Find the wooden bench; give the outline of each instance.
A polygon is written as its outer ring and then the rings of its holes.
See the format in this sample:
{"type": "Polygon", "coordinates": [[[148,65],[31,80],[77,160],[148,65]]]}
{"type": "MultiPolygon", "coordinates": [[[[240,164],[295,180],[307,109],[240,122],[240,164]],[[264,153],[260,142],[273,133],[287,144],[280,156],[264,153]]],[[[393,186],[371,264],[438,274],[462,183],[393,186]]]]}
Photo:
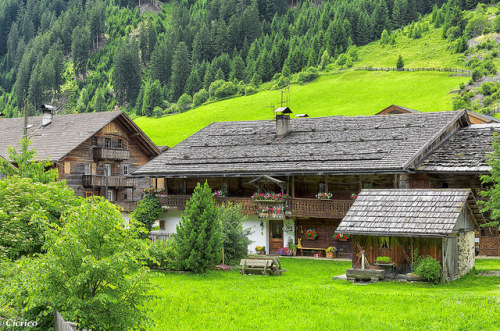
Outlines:
{"type": "Polygon", "coordinates": [[[297,247],[297,251],[300,251],[301,254],[299,255],[303,256],[303,252],[304,250],[319,251],[322,256],[327,255],[326,254],[326,248],[317,248],[303,247],[302,244],[302,239],[300,238],[299,237],[297,247]],[[325,251],[325,254],[323,255],[322,252],[325,251]]]}
{"type": "Polygon", "coordinates": [[[281,268],[279,257],[251,257],[247,259],[242,259],[240,262],[240,272],[243,276],[245,274],[280,275],[286,270],[281,268]]]}

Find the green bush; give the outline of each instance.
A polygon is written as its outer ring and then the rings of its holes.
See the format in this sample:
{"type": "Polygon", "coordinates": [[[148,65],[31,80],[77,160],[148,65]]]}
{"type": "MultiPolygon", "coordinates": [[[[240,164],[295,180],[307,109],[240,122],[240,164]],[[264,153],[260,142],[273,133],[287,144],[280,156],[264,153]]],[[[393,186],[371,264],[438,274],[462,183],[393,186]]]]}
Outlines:
{"type": "Polygon", "coordinates": [[[318,76],[318,72],[316,68],[311,67],[306,70],[308,71],[301,71],[298,75],[298,76],[297,80],[299,84],[303,84],[311,81],[317,78],[318,76]]]}
{"type": "Polygon", "coordinates": [[[223,80],[216,80],[210,84],[209,91],[209,97],[210,99],[214,99],[216,98],[216,94],[217,90],[226,82],[223,80]]]}
{"type": "Polygon", "coordinates": [[[391,257],[385,256],[379,256],[376,258],[376,262],[379,263],[390,263],[391,261],[391,257]]]}
{"type": "Polygon", "coordinates": [[[179,111],[182,112],[189,110],[191,108],[193,101],[192,97],[189,94],[185,93],[179,97],[177,104],[179,111]]]}
{"type": "Polygon", "coordinates": [[[208,93],[205,89],[202,89],[196,93],[195,94],[193,98],[193,107],[197,107],[200,106],[207,101],[209,96],[208,93]]]}
{"type": "MultiPolygon", "coordinates": [[[[131,217],[141,223],[146,228],[147,232],[151,231],[153,225],[158,218],[162,212],[162,208],[161,204],[155,194],[147,193],[151,191],[144,190],[145,195],[133,212],[132,211],[131,217]]],[[[142,235],[142,237],[146,237],[146,235],[142,235]]]]}
{"type": "Polygon", "coordinates": [[[482,84],[479,90],[483,95],[490,95],[498,90],[498,88],[496,84],[492,82],[486,82],[482,84]]]}
{"type": "Polygon", "coordinates": [[[480,79],[481,77],[482,79],[482,75],[480,71],[476,69],[476,70],[473,71],[472,75],[472,79],[474,82],[480,79]]]}
{"type": "Polygon", "coordinates": [[[485,97],[483,100],[483,105],[486,107],[490,106],[492,103],[492,98],[490,97],[485,97]]]}
{"type": "Polygon", "coordinates": [[[438,283],[441,277],[441,270],[442,268],[440,262],[435,259],[429,256],[427,256],[416,263],[417,265],[415,269],[415,273],[427,281],[435,283],[438,283]]]}
{"type": "Polygon", "coordinates": [[[246,86],[245,91],[245,95],[251,95],[257,93],[257,89],[255,87],[251,86],[246,86]]]}
{"type": "Polygon", "coordinates": [[[404,66],[404,61],[401,55],[398,56],[400,57],[398,57],[396,65],[397,69],[402,69],[404,66]]]}
{"type": "Polygon", "coordinates": [[[462,90],[466,89],[465,88],[465,85],[462,81],[459,85],[459,89],[462,90]]]}
{"type": "Polygon", "coordinates": [[[152,242],[149,248],[149,258],[147,262],[148,267],[152,269],[166,270],[170,270],[174,269],[175,251],[172,239],[164,241],[160,240],[155,240],[157,241],[152,242]]]}
{"type": "Polygon", "coordinates": [[[280,89],[285,87],[289,85],[290,81],[288,77],[281,76],[278,80],[274,86],[275,89],[280,89]]]}
{"type": "Polygon", "coordinates": [[[248,246],[253,242],[247,238],[251,233],[250,229],[243,229],[243,221],[246,220],[247,216],[243,214],[241,204],[234,204],[230,203],[222,204],[219,208],[219,216],[222,228],[222,239],[224,248],[225,262],[226,264],[235,265],[248,254],[248,246]]]}
{"type": "Polygon", "coordinates": [[[215,97],[219,99],[220,99],[235,95],[238,93],[238,89],[236,85],[232,82],[224,82],[215,92],[215,97]]]}

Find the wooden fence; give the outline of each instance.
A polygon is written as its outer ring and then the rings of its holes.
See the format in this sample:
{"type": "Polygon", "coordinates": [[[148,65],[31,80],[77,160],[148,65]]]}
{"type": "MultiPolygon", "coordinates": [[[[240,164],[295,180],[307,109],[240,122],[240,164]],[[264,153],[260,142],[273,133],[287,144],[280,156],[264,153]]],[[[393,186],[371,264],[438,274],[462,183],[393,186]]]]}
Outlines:
{"type": "Polygon", "coordinates": [[[158,231],[152,231],[148,234],[148,238],[152,240],[153,241],[161,240],[164,241],[172,239],[173,235],[172,233],[166,233],[158,231]]]}
{"type": "Polygon", "coordinates": [[[56,312],[55,317],[55,331],[93,331],[87,329],[79,330],[77,329],[77,325],[78,324],[67,321],[63,318],[59,312],[56,312]]]}
{"type": "Polygon", "coordinates": [[[406,71],[411,72],[424,71],[447,72],[453,72],[465,74],[470,75],[472,75],[472,71],[455,68],[405,68],[383,67],[372,67],[368,66],[366,67],[353,67],[354,70],[378,71],[406,71]]]}

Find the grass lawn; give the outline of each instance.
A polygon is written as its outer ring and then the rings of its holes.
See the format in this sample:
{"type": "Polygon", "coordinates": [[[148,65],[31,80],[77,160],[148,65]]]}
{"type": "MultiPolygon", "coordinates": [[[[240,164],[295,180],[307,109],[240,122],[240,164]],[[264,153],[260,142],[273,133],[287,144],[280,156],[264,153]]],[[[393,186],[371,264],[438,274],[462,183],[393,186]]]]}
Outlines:
{"type": "MultiPolygon", "coordinates": [[[[372,115],[390,105],[395,104],[423,111],[435,111],[452,110],[452,95],[448,94],[449,90],[457,89],[460,82],[467,82],[469,78],[465,77],[450,76],[449,73],[431,72],[383,72],[350,71],[342,73],[323,76],[310,83],[303,85],[292,85],[290,89],[290,107],[295,114],[306,113],[313,117],[320,116],[343,115],[372,115]]],[[[142,117],[135,120],[138,125],[156,144],[173,146],[213,122],[230,121],[272,119],[274,107],[278,106],[280,91],[263,91],[253,95],[235,98],[202,106],[184,113],[158,118],[148,118],[142,117]]]]}
{"type": "MultiPolygon", "coordinates": [[[[500,330],[500,277],[486,277],[469,275],[459,280],[444,285],[385,283],[365,285],[356,285],[340,280],[332,280],[333,276],[345,273],[345,269],[350,266],[350,262],[305,260],[282,258],[282,266],[288,270],[280,277],[264,276],[241,276],[238,271],[227,272],[211,271],[203,275],[155,273],[153,279],[156,289],[157,298],[149,302],[148,308],[158,330],[216,330],[221,329],[300,330],[500,330]]],[[[476,265],[477,270],[500,269],[500,260],[477,260],[476,265]]]]}

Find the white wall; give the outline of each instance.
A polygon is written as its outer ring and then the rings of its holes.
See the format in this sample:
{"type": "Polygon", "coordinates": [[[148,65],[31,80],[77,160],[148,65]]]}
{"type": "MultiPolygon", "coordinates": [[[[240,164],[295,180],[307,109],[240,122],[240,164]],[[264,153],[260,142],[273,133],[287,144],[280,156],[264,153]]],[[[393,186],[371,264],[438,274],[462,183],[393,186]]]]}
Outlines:
{"type": "Polygon", "coordinates": [[[269,222],[267,219],[259,218],[254,215],[249,215],[246,221],[243,222],[243,229],[251,228],[251,233],[249,238],[252,242],[248,247],[248,252],[252,254],[256,254],[255,247],[258,246],[265,246],[267,254],[269,251],[268,233],[269,231],[269,222]],[[263,227],[260,226],[262,222],[263,227]]]}
{"type": "Polygon", "coordinates": [[[166,221],[166,225],[165,230],[160,230],[163,232],[167,233],[172,234],[176,233],[176,227],[179,222],[180,222],[182,211],[176,210],[173,210],[162,213],[159,218],[160,220],[164,220],[166,221]]]}
{"type": "Polygon", "coordinates": [[[293,231],[289,233],[284,231],[283,230],[284,247],[287,247],[289,239],[291,239],[294,244],[295,242],[295,223],[293,219],[285,219],[284,222],[284,228],[288,227],[287,226],[287,225],[292,226],[293,230],[293,231]]]}

